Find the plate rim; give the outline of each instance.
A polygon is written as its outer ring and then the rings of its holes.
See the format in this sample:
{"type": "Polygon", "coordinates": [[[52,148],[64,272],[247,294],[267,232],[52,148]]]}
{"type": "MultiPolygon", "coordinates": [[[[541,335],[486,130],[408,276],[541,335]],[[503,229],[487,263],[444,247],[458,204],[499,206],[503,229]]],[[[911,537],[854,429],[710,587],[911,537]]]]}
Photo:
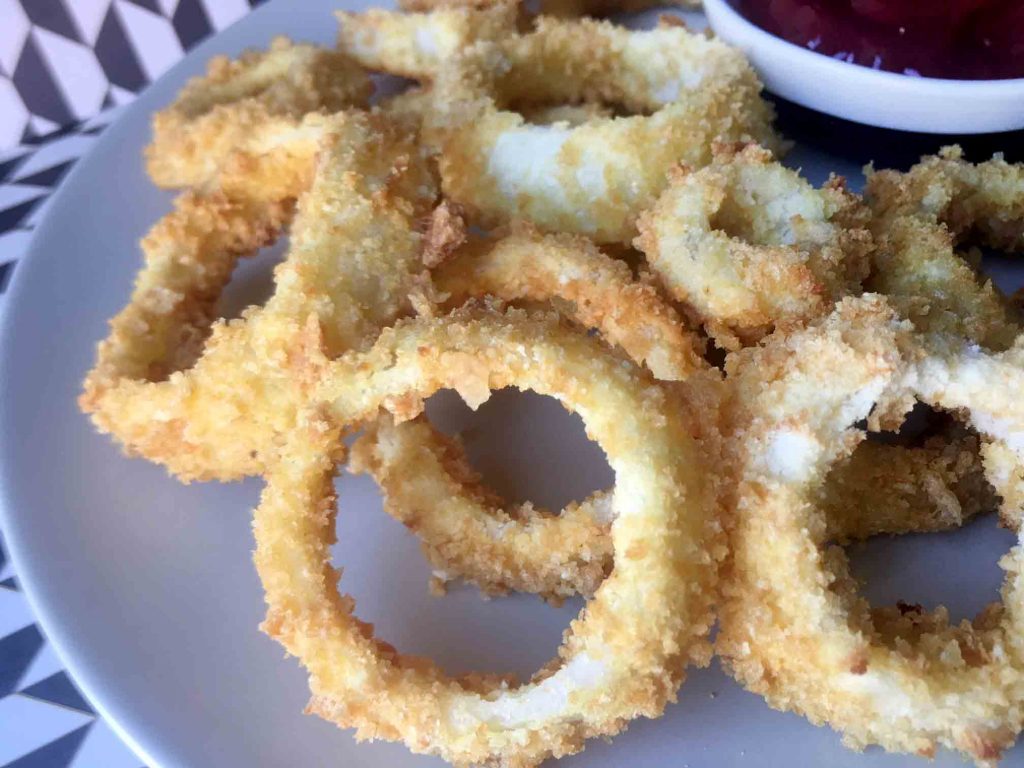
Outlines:
{"type": "MultiPolygon", "coordinates": [[[[60,213],[71,201],[83,178],[96,178],[92,166],[107,147],[118,142],[133,117],[142,112],[150,114],[161,101],[158,86],[170,80],[181,79],[181,71],[190,69],[197,59],[205,59],[218,54],[227,33],[238,28],[262,23],[262,19],[288,0],[271,0],[251,9],[248,13],[196,45],[156,79],[147,85],[104,129],[95,143],[77,159],[67,175],[44,203],[47,207],[36,227],[32,230],[26,250],[13,265],[0,313],[0,436],[10,434],[7,426],[13,404],[9,357],[16,324],[15,317],[25,313],[25,285],[41,260],[35,256],[44,241],[63,218],[60,213]]],[[[105,684],[87,671],[89,665],[78,658],[74,638],[60,630],[61,621],[56,617],[57,608],[40,596],[42,575],[39,569],[46,568],[26,552],[19,538],[16,505],[11,497],[14,481],[9,473],[9,462],[2,460],[11,449],[12,439],[0,439],[0,532],[6,553],[18,578],[20,591],[26,598],[35,620],[66,671],[97,714],[148,768],[162,768],[165,764],[128,729],[109,704],[105,684]]]]}

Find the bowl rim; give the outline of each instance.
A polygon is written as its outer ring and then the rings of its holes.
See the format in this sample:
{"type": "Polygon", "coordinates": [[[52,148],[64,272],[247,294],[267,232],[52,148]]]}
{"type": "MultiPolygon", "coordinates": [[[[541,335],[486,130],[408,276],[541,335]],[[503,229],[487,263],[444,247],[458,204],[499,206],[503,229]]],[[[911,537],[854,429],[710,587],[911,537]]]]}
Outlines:
{"type": "Polygon", "coordinates": [[[748,19],[735,9],[729,0],[702,0],[705,8],[712,7],[712,13],[721,15],[728,23],[743,30],[752,43],[761,47],[773,47],[782,51],[784,55],[791,56],[825,69],[903,88],[947,93],[953,91],[976,93],[980,91],[1016,93],[1024,89],[1024,77],[999,79],[971,80],[914,76],[873,68],[839,59],[805,48],[765,30],[748,19]]]}

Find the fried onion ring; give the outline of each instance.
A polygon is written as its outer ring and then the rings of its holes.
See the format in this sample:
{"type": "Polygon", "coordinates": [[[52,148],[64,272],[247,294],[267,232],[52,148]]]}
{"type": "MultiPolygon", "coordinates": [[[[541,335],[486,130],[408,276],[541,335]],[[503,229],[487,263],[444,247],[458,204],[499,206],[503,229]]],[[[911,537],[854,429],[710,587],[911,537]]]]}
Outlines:
{"type": "Polygon", "coordinates": [[[604,254],[586,238],[569,235],[541,235],[527,225],[518,225],[508,234],[494,241],[484,240],[471,241],[433,273],[435,288],[447,296],[446,305],[454,308],[473,298],[492,296],[504,301],[559,302],[566,316],[588,328],[599,329],[607,343],[620,346],[636,363],[646,365],[659,380],[680,381],[708,367],[701,357],[704,345],[653,287],[635,279],[625,264],[604,254]]]}
{"type": "Polygon", "coordinates": [[[444,5],[427,12],[401,13],[377,9],[358,12],[337,11],[336,16],[339,23],[338,48],[366,68],[427,83],[437,77],[439,70],[462,50],[482,39],[496,40],[516,32],[517,7],[514,3],[496,2],[478,8],[467,5],[444,5]]]}
{"type": "Polygon", "coordinates": [[[723,554],[713,462],[717,449],[712,436],[697,441],[682,412],[650,376],[589,337],[548,318],[463,312],[432,321],[404,322],[383,332],[369,353],[345,355],[334,365],[309,361],[313,405],[298,422],[281,460],[268,467],[267,485],[255,516],[256,564],[267,595],[268,615],[263,627],[308,667],[313,695],[310,710],[345,727],[355,727],[357,738],[401,739],[415,752],[435,754],[457,764],[504,764],[526,766],[581,750],[587,737],[614,735],[636,716],[657,717],[675,694],[688,663],[707,664],[717,565],[723,554]],[[618,519],[611,535],[617,565],[567,632],[557,658],[525,685],[478,675],[450,678],[429,661],[404,657],[378,639],[353,614],[353,598],[338,595],[329,548],[335,537],[333,477],[341,427],[374,418],[382,406],[404,419],[422,410],[423,400],[442,387],[454,388],[474,407],[486,400],[491,390],[511,385],[551,395],[582,416],[590,434],[606,452],[618,479],[612,501],[618,519]]]}
{"type": "MultiPolygon", "coordinates": [[[[872,273],[866,285],[870,290],[885,294],[921,332],[934,335],[951,334],[969,339],[994,350],[1007,349],[1021,331],[1016,310],[988,279],[984,279],[955,249],[956,234],[942,220],[967,222],[966,210],[978,211],[977,199],[998,194],[998,188],[971,196],[955,191],[953,169],[984,175],[980,167],[941,157],[927,160],[906,174],[868,169],[865,195],[875,214],[871,227],[877,244],[872,273]]],[[[1008,173],[1016,167],[991,160],[1008,173]]],[[[995,231],[991,222],[980,233],[995,231]]],[[[999,230],[1005,236],[1011,229],[1003,225],[999,230]]]]}
{"type": "Polygon", "coordinates": [[[914,214],[946,225],[958,241],[970,238],[990,247],[1011,252],[1024,251],[1024,165],[1007,163],[1000,154],[987,161],[975,164],[967,163],[960,146],[946,146],[936,155],[922,158],[920,162],[905,173],[867,169],[871,188],[878,210],[888,216],[914,214]]]}
{"type": "Polygon", "coordinates": [[[855,196],[847,192],[841,179],[832,178],[820,190],[774,160],[768,151],[754,145],[743,147],[718,145],[713,164],[699,170],[677,169],[657,203],[641,216],[636,244],[672,295],[704,326],[719,346],[732,351],[755,342],[774,329],[792,327],[829,312],[838,298],[857,292],[868,271],[872,239],[866,228],[868,212],[855,196]]]}
{"type": "Polygon", "coordinates": [[[873,609],[858,595],[841,549],[827,546],[827,526],[814,491],[829,465],[851,451],[864,434],[850,425],[869,416],[874,403],[911,395],[934,406],[965,414],[974,428],[1006,459],[1013,457],[1004,478],[992,469],[986,448],[986,474],[1004,500],[1004,519],[1019,528],[1019,510],[1005,509],[1006,490],[1020,474],[1024,440],[1024,412],[1018,395],[1024,385],[1020,354],[990,355],[971,345],[944,356],[921,352],[920,342],[878,296],[840,301],[835,313],[819,325],[733,355],[728,363],[734,382],[732,441],[740,474],[730,560],[716,648],[728,670],[747,688],[764,696],[772,707],[795,711],[840,730],[851,748],[877,743],[890,751],[933,755],[938,745],[961,751],[982,765],[991,765],[1016,736],[1024,718],[1024,598],[1021,580],[1024,550],[1019,543],[1000,563],[1007,572],[1002,606],[984,611],[974,622],[950,625],[946,611],[873,609]]]}
{"type": "Polygon", "coordinates": [[[772,109],[760,96],[761,85],[740,51],[674,25],[639,32],[593,20],[566,21],[540,17],[535,31],[494,42],[482,41],[454,58],[438,72],[428,138],[440,147],[439,162],[445,194],[466,207],[485,226],[525,218],[545,230],[585,234],[600,242],[628,242],[635,233],[635,218],[665,187],[665,169],[679,161],[698,166],[710,162],[712,140],[720,137],[727,141],[756,140],[775,148],[779,146],[771,130],[772,109]],[[628,117],[596,118],[579,125],[530,125],[513,108],[589,101],[613,104],[635,114],[628,117]]]}
{"type": "MultiPolygon", "coordinates": [[[[489,489],[470,465],[460,441],[436,432],[422,416],[398,425],[386,417],[368,427],[352,446],[348,470],[371,474],[383,493],[385,510],[420,537],[424,554],[433,567],[432,589],[442,592],[447,581],[463,579],[492,597],[512,590],[538,594],[554,603],[577,593],[589,598],[612,568],[610,491],[597,492],[554,513],[528,502],[512,506],[489,489]]],[[[996,507],[996,499],[984,476],[977,438],[955,429],[936,435],[917,448],[866,442],[828,475],[820,499],[827,526],[826,540],[844,543],[880,536],[958,528],[971,518],[996,507]]]]}
{"type": "Polygon", "coordinates": [[[298,383],[281,368],[294,353],[287,330],[314,316],[323,324],[327,347],[336,354],[370,340],[380,328],[410,310],[410,298],[423,284],[422,236],[414,228],[427,212],[437,192],[433,172],[414,135],[380,117],[341,113],[325,120],[322,149],[313,184],[300,199],[286,259],[275,271],[275,292],[263,308],[249,308],[241,320],[211,325],[215,302],[238,257],[271,240],[286,217],[287,206],[253,211],[254,206],[228,201],[198,205],[191,193],[143,242],[145,261],[128,306],[111,322],[111,335],[99,345],[96,366],[87,376],[79,403],[100,431],[112,433],[129,452],[162,464],[181,479],[232,479],[259,472],[279,447],[279,436],[291,429],[297,405],[298,383]],[[188,367],[200,347],[203,353],[188,367]]]}
{"type": "MultiPolygon", "coordinates": [[[[370,428],[353,444],[350,470],[372,473],[385,495],[385,509],[417,534],[440,582],[447,581],[446,574],[467,578],[487,594],[502,594],[511,590],[538,593],[554,601],[579,592],[590,596],[610,569],[609,494],[602,493],[555,516],[526,504],[504,512],[501,501],[477,482],[458,445],[434,431],[423,419],[397,425],[384,420],[370,428]]],[[[556,303],[565,315],[587,328],[598,328],[606,342],[620,346],[637,364],[645,364],[658,379],[680,381],[709,368],[699,356],[700,343],[652,287],[635,280],[626,265],[605,255],[584,238],[567,235],[541,235],[523,224],[499,240],[470,242],[434,273],[434,283],[449,307],[459,307],[472,298],[492,296],[508,302],[556,303]]]]}
{"type": "Polygon", "coordinates": [[[319,136],[306,137],[309,127],[302,119],[310,113],[332,113],[346,108],[367,106],[373,87],[367,72],[342,53],[305,44],[297,44],[278,36],[266,52],[248,51],[234,61],[222,55],[210,59],[205,76],[191,79],[171,105],[153,115],[153,141],[145,150],[148,174],[158,186],[177,188],[201,186],[209,182],[229,156],[243,168],[253,187],[274,180],[275,176],[291,166],[281,146],[307,160],[318,144],[319,136]],[[264,169],[259,164],[270,160],[277,161],[264,169]]]}
{"type": "MultiPolygon", "coordinates": [[[[590,596],[611,568],[609,493],[601,492],[556,514],[529,504],[508,505],[485,486],[470,466],[459,442],[435,432],[422,418],[397,425],[385,419],[371,427],[353,444],[349,470],[370,473],[383,491],[385,510],[420,537],[424,552],[435,571],[435,586],[460,577],[492,596],[513,590],[534,593],[555,601],[577,593],[590,596]]],[[[707,368],[698,361],[678,318],[649,287],[634,281],[625,265],[607,258],[581,237],[537,235],[526,227],[495,242],[481,241],[466,247],[434,274],[436,289],[449,294],[447,305],[460,306],[468,297],[495,296],[506,301],[556,302],[563,314],[586,327],[599,329],[606,341],[622,347],[637,363],[645,362],[659,380],[683,380],[707,368]]],[[[863,539],[878,534],[949,528],[992,506],[981,472],[976,440],[955,433],[937,436],[923,446],[907,448],[872,443],[863,445],[846,466],[831,474],[823,502],[835,539],[863,539]]],[[[713,382],[705,381],[700,391],[708,392],[713,382]]]]}
{"type": "Polygon", "coordinates": [[[612,568],[611,493],[602,490],[553,514],[528,502],[511,506],[487,487],[469,464],[460,442],[436,431],[423,416],[398,424],[385,416],[367,428],[352,446],[348,470],[372,475],[382,491],[385,511],[408,528],[420,539],[423,552],[433,569],[432,590],[443,591],[446,583],[457,578],[473,584],[486,595],[495,596],[514,591],[538,594],[555,603],[578,593],[590,598],[612,568]]]}

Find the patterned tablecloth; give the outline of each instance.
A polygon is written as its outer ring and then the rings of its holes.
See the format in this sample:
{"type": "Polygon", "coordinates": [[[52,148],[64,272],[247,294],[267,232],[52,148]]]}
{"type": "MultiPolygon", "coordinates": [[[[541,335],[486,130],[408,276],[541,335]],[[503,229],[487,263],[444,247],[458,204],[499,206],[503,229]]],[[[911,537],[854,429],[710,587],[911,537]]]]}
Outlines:
{"type": "MultiPolygon", "coordinates": [[[[18,768],[139,768],[141,761],[134,756],[77,690],[35,621],[10,561],[0,541],[0,764],[18,768]]],[[[45,211],[48,198],[75,161],[84,154],[121,108],[115,108],[34,146],[25,145],[0,153],[0,313],[3,309],[4,294],[15,264],[27,247],[33,228],[45,211]]]]}
{"type": "MultiPolygon", "coordinates": [[[[33,228],[45,212],[47,199],[77,159],[83,155],[124,105],[198,41],[238,19],[263,0],[0,0],[0,308],[3,312],[4,294],[17,260],[25,253],[33,228]]],[[[0,540],[0,765],[15,768],[140,768],[141,763],[79,693],[36,622],[0,540]]]]}

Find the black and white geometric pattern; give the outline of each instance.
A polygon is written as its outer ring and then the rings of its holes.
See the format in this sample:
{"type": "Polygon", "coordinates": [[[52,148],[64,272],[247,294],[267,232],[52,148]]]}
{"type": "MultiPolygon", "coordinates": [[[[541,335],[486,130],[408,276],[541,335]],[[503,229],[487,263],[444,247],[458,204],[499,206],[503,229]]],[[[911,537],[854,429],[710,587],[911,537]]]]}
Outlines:
{"type": "MultiPolygon", "coordinates": [[[[9,768],[141,768],[141,763],[77,690],[38,626],[0,541],[0,765],[9,768]]],[[[32,230],[44,212],[49,197],[76,161],[87,152],[105,126],[122,110],[116,108],[59,132],[40,146],[21,146],[0,152],[0,312],[4,298],[3,293],[16,261],[24,254],[32,230]]]]}
{"type": "MultiPolygon", "coordinates": [[[[227,26],[263,0],[0,0],[0,312],[9,279],[55,188],[127,102],[204,37],[227,26]]],[[[9,768],[142,768],[140,761],[79,693],[37,625],[0,540],[0,765],[9,768]]]]}
{"type": "Polygon", "coordinates": [[[48,135],[57,130],[95,116],[105,108],[126,103],[203,38],[231,24],[263,0],[0,0],[0,151],[48,135]]]}
{"type": "Polygon", "coordinates": [[[36,624],[0,541],[0,764],[9,768],[141,768],[141,762],[120,740],[107,723],[97,716],[91,706],[77,690],[36,624]]]}
{"type": "Polygon", "coordinates": [[[61,130],[44,143],[37,146],[22,145],[6,151],[0,149],[0,296],[5,291],[15,261],[21,257],[28,245],[31,231],[44,213],[49,197],[77,159],[86,153],[102,130],[120,112],[120,108],[114,108],[83,122],[61,130]]]}

